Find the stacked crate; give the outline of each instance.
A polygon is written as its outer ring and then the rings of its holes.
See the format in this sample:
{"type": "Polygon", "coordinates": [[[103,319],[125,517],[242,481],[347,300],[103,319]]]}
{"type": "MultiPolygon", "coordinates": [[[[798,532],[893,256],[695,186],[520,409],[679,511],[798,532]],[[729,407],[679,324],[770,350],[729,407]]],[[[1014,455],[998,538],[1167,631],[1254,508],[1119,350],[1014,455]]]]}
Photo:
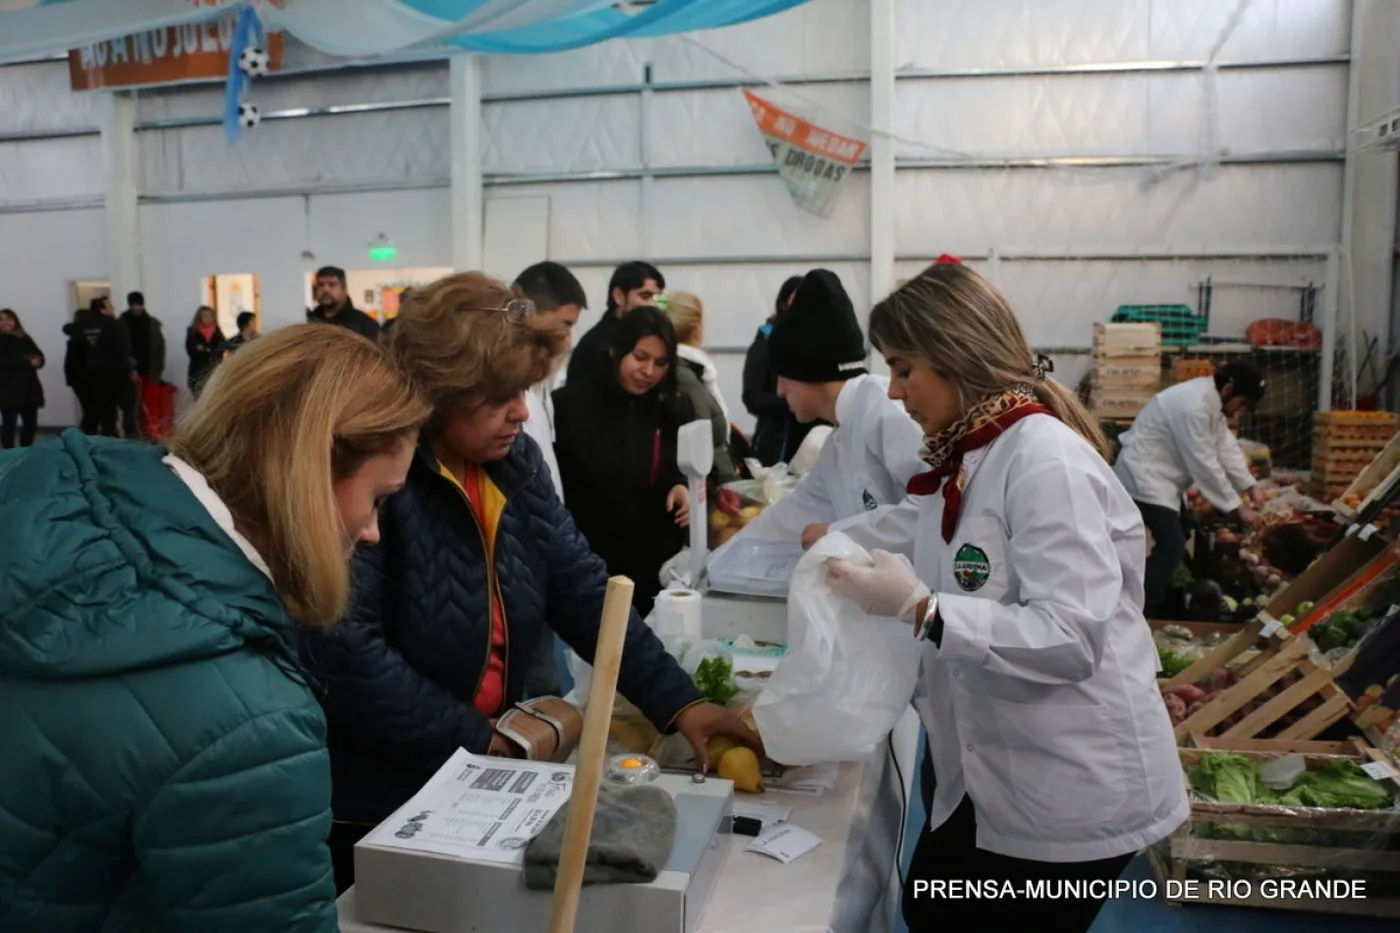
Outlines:
{"type": "Polygon", "coordinates": [[[1347,411],[1328,411],[1315,413],[1312,455],[1312,495],[1321,501],[1329,502],[1344,495],[1355,480],[1387,446],[1400,430],[1400,416],[1389,412],[1347,411]]]}
{"type": "Polygon", "coordinates": [[[1162,341],[1160,324],[1152,323],[1097,323],[1094,327],[1093,365],[1090,384],[1091,407],[1094,415],[1104,420],[1130,420],[1136,417],[1151,398],[1160,390],[1162,341]]]}
{"type": "Polygon", "coordinates": [[[1215,365],[1210,359],[1190,358],[1179,358],[1172,361],[1171,368],[1171,383],[1174,385],[1197,378],[1214,376],[1215,370],[1215,365]]]}

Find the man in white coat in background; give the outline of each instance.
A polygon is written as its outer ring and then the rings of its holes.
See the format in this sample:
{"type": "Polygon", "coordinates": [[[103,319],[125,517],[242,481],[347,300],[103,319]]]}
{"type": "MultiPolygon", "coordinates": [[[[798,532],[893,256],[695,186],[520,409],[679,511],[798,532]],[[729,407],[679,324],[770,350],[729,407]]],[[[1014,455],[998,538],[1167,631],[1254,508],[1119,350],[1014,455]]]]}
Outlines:
{"type": "Polygon", "coordinates": [[[1254,525],[1259,515],[1244,499],[1255,499],[1255,483],[1236,437],[1231,433],[1228,421],[1262,399],[1266,382],[1258,370],[1246,363],[1238,362],[1222,366],[1215,375],[1182,382],[1157,394],[1136,418],[1130,430],[1121,436],[1121,450],[1114,468],[1118,477],[1137,505],[1154,542],[1146,565],[1145,592],[1146,614],[1150,619],[1163,608],[1172,577],[1187,549],[1180,513],[1183,494],[1193,486],[1219,511],[1254,525]]]}
{"type": "Polygon", "coordinates": [[[889,379],[867,374],[867,345],[851,302],[835,273],[819,268],[806,274],[789,307],[775,321],[768,339],[769,363],[778,377],[777,390],[801,423],[823,420],[836,425],[813,466],[793,490],[761,514],[731,541],[800,542],[805,549],[845,521],[862,520],[871,512],[903,501],[909,479],[925,470],[919,455],[923,443],[922,430],[889,395],[889,379]]]}
{"type": "MultiPolygon", "coordinates": [[[[514,284],[535,306],[538,315],[564,323],[569,329],[569,345],[572,345],[572,332],[582,312],[587,306],[586,294],[576,277],[564,266],[554,262],[544,261],[531,266],[518,276],[514,284]]],[[[555,440],[552,393],[557,386],[558,370],[527,392],[528,417],[522,428],[539,445],[551,474],[554,487],[561,501],[565,499],[554,447],[555,440]]]]}

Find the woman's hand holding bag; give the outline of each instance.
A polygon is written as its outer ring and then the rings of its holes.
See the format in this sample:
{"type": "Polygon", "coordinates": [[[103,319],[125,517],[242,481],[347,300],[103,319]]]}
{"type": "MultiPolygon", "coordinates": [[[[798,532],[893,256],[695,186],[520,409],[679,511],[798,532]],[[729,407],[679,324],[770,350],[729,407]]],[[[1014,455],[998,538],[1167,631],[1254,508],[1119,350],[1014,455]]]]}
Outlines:
{"type": "Polygon", "coordinates": [[[827,560],[828,582],[833,591],[851,600],[868,615],[895,618],[915,625],[918,606],[930,597],[930,590],[918,577],[910,561],[904,556],[877,549],[871,552],[871,566],[861,566],[839,557],[827,560]]]}

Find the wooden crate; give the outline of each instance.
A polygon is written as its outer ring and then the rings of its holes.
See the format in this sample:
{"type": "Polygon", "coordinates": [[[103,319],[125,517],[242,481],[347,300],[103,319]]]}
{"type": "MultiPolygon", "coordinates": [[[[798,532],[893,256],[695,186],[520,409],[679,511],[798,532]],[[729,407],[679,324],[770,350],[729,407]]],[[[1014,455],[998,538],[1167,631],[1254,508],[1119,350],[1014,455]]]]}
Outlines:
{"type": "Polygon", "coordinates": [[[1093,337],[1095,356],[1114,357],[1138,357],[1146,355],[1160,355],[1162,345],[1161,326],[1155,323],[1095,323],[1093,337]]]}
{"type": "Polygon", "coordinates": [[[1172,361],[1170,372],[1170,377],[1172,384],[1183,382],[1198,378],[1213,376],[1215,372],[1215,365],[1210,359],[1184,358],[1177,358],[1172,361]]]}
{"type": "Polygon", "coordinates": [[[1161,682],[1162,689],[1202,683],[1218,668],[1231,668],[1239,680],[1174,727],[1178,744],[1186,745],[1194,734],[1205,735],[1228,722],[1219,737],[1229,740],[1262,738],[1262,733],[1273,731],[1277,739],[1311,739],[1353,710],[1349,699],[1332,678],[1343,669],[1314,662],[1307,639],[1291,636],[1283,626],[1270,622],[1267,636],[1264,621],[1256,620],[1240,627],[1239,634],[1213,649],[1179,675],[1161,682]],[[1279,722],[1304,704],[1314,707],[1298,720],[1280,728],[1279,722]],[[1259,707],[1241,716],[1245,708],[1259,701],[1259,707]],[[1241,657],[1257,648],[1257,653],[1245,662],[1241,657]]]}
{"type": "Polygon", "coordinates": [[[1385,484],[1400,480],[1400,476],[1392,481],[1392,476],[1400,467],[1400,434],[1396,434],[1371,460],[1353,480],[1343,492],[1330,501],[1340,517],[1348,521],[1355,518],[1373,494],[1385,484]]]}
{"type": "MultiPolygon", "coordinates": [[[[1296,810],[1277,806],[1225,804],[1192,798],[1190,819],[1165,840],[1147,851],[1159,884],[1165,889],[1178,886],[1197,874],[1192,865],[1211,864],[1211,874],[1201,880],[1195,897],[1190,899],[1165,891],[1167,903],[1246,906],[1302,912],[1400,918],[1400,896],[1378,896],[1369,892],[1365,898],[1269,897],[1262,883],[1288,877],[1329,878],[1340,872],[1365,872],[1368,876],[1382,875],[1400,885],[1400,851],[1395,851],[1400,831],[1400,819],[1393,810],[1296,810]],[[1324,845],[1315,837],[1305,837],[1306,841],[1262,842],[1250,840],[1213,838],[1208,827],[1215,824],[1301,831],[1351,832],[1359,835],[1341,838],[1344,845],[1324,845]],[[1212,879],[1226,882],[1217,889],[1208,883],[1212,879]],[[1230,881],[1250,882],[1235,888],[1230,881]]],[[[1229,750],[1261,762],[1287,754],[1304,753],[1310,771],[1340,757],[1362,764],[1387,759],[1375,749],[1344,748],[1345,743],[1322,743],[1341,747],[1318,753],[1301,748],[1272,751],[1229,750]]],[[[1184,778],[1189,782],[1189,773],[1211,749],[1181,748],[1179,752],[1184,778]]],[[[1400,781],[1384,779],[1392,794],[1400,794],[1400,781]]]]}
{"type": "Polygon", "coordinates": [[[1326,411],[1314,413],[1314,446],[1380,450],[1384,448],[1400,429],[1400,416],[1389,412],[1326,411]]]}

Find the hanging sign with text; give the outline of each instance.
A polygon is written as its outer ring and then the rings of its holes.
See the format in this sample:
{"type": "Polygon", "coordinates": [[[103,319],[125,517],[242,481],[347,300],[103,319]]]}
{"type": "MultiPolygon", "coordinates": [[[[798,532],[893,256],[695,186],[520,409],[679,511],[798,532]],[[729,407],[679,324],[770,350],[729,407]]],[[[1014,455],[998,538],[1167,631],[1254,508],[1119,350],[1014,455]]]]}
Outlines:
{"type": "Polygon", "coordinates": [[[757,126],[772,154],[793,201],[801,208],[823,218],[831,215],[840,184],[860,160],[866,147],[865,143],[826,130],[773,104],[745,89],[744,93],[757,126]]]}
{"type": "MultiPolygon", "coordinates": [[[[229,51],[233,41],[235,16],[227,16],[220,19],[154,29],[69,51],[70,87],[76,91],[177,83],[228,78],[229,51]]],[[[271,71],[280,70],[283,64],[283,36],[273,32],[266,37],[271,71]]]]}

